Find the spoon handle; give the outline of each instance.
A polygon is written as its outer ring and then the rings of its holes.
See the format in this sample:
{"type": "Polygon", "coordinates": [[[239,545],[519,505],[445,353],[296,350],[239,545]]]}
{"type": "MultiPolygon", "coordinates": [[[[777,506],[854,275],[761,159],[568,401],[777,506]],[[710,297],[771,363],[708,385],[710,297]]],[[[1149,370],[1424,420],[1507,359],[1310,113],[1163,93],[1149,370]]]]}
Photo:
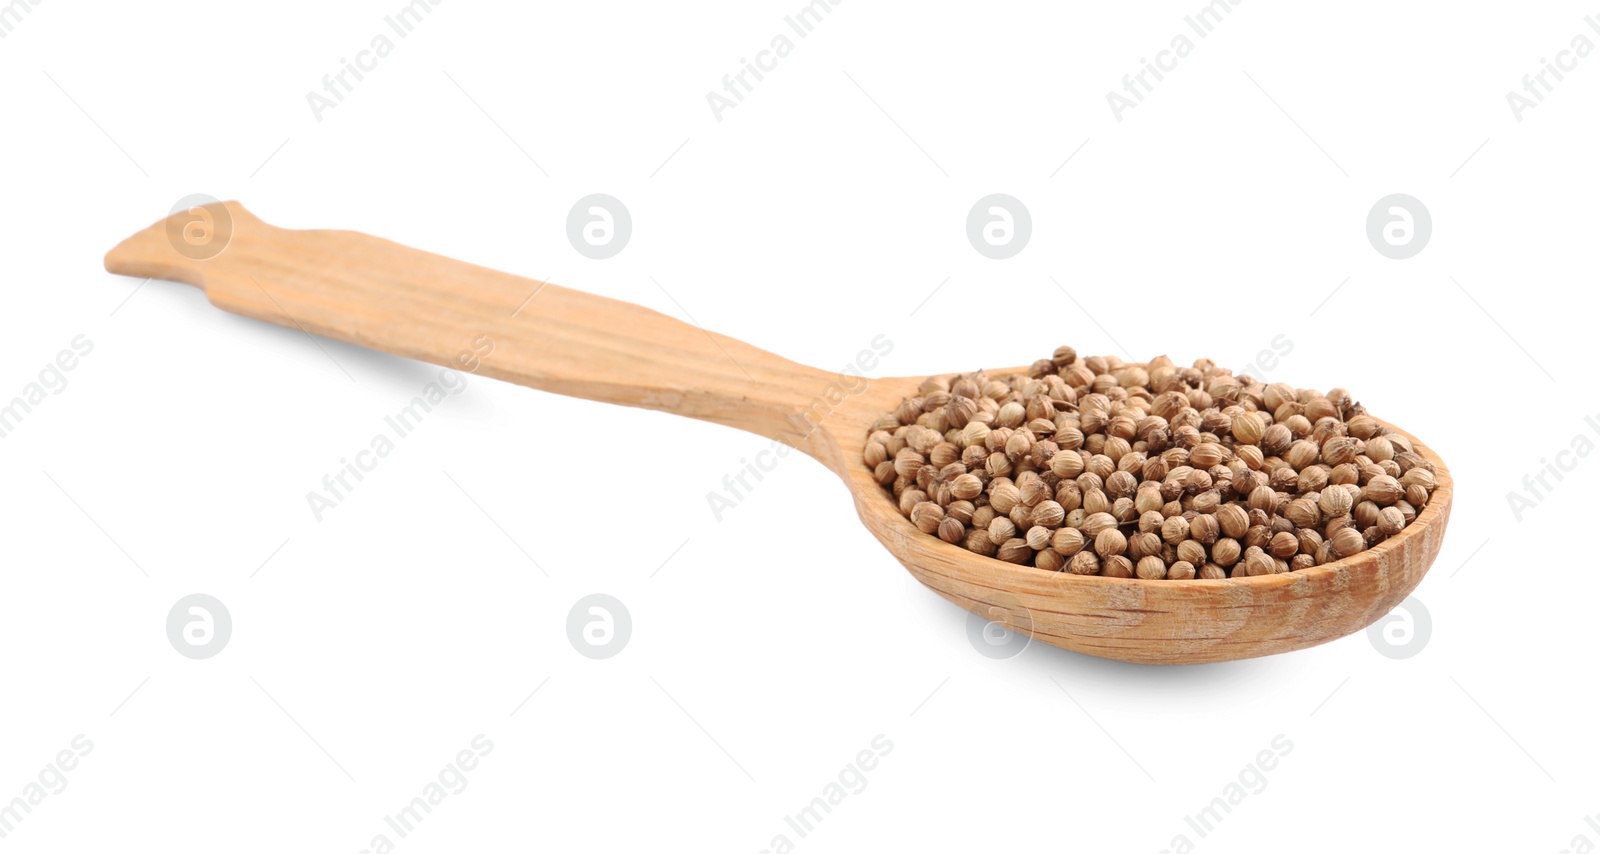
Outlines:
{"type": "Polygon", "coordinates": [[[126,239],[105,256],[108,272],[137,277],[168,279],[200,286],[215,306],[234,313],[366,347],[569,396],[663,411],[738,428],[805,448],[806,410],[832,383],[860,381],[797,364],[744,343],[632,304],[500,272],[351,231],[281,229],[263,222],[235,202],[209,204],[179,212],[126,239]]]}

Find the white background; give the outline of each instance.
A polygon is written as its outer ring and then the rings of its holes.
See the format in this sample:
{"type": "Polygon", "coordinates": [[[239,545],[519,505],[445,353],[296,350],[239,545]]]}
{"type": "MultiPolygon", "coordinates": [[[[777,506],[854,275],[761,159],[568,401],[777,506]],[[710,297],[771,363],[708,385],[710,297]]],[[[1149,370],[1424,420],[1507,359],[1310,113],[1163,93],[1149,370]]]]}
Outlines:
{"type": "Polygon", "coordinates": [[[801,851],[1010,849],[1163,851],[1183,833],[1198,851],[1460,848],[1558,852],[1594,830],[1593,599],[1600,591],[1590,534],[1599,461],[1585,460],[1518,522],[1506,498],[1599,415],[1592,362],[1598,58],[1585,58],[1519,123],[1505,97],[1587,27],[1594,4],[1554,2],[1484,13],[1439,5],[1243,3],[1119,123],[1105,100],[1203,4],[841,4],[719,123],[706,101],[803,3],[560,5],[443,3],[319,123],[305,99],[403,3],[49,3],[24,12],[0,44],[0,210],[7,298],[0,319],[0,403],[21,392],[80,333],[94,348],[0,443],[5,543],[0,594],[0,800],[18,796],[79,732],[95,747],[2,841],[11,850],[359,851],[480,732],[494,749],[396,850],[764,850],[782,833],[801,851]],[[1274,658],[1189,668],[1126,666],[1035,644],[1007,661],[977,653],[963,612],[918,586],[856,521],[844,488],[818,464],[793,456],[719,523],[705,497],[767,441],[724,428],[472,379],[319,524],[305,500],[439,369],[223,314],[192,287],[106,275],[102,253],[192,192],[237,199],[278,226],[354,228],[474,262],[650,306],[812,365],[839,369],[880,332],[895,343],[882,376],[1025,364],[1068,342],[1083,352],[1247,364],[1280,333],[1294,345],[1271,378],[1324,389],[1338,385],[1438,449],[1458,482],[1448,541],[1416,594],[1432,621],[1420,655],[1388,658],[1365,633],[1274,658]],[[1033,241],[1010,261],[979,256],[963,233],[969,207],[994,192],[1014,194],[1032,211],[1033,241]],[[605,662],[579,656],[565,636],[568,608],[594,591],[618,596],[633,616],[632,642],[605,662]],[[1432,240],[1415,259],[1385,259],[1365,238],[1367,210],[1388,193],[1411,193],[1432,211],[1432,240]],[[566,242],[567,209],[597,191],[629,206],[635,234],[617,258],[589,261],[566,242]],[[215,659],[181,658],[163,635],[168,609],[195,591],[227,604],[234,636],[215,659]],[[784,824],[880,733],[894,748],[807,838],[784,824]],[[1185,824],[1282,733],[1294,747],[1209,836],[1185,824]]]}

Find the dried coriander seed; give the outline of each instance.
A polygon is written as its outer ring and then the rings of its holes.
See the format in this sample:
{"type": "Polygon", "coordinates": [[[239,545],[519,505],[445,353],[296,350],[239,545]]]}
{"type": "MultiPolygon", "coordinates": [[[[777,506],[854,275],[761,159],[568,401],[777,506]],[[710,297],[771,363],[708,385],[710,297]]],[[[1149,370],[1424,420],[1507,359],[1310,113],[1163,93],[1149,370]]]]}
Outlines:
{"type": "Polygon", "coordinates": [[[975,529],[968,533],[964,544],[967,549],[975,553],[986,556],[993,556],[999,547],[989,537],[987,531],[980,529],[975,529]]]}
{"type": "Polygon", "coordinates": [[[946,542],[953,544],[959,544],[964,541],[966,534],[965,524],[953,517],[947,515],[939,524],[937,531],[939,537],[946,542]]]}
{"type": "Polygon", "coordinates": [[[990,539],[997,547],[1016,536],[1016,527],[1009,518],[997,517],[988,525],[987,532],[990,539]]]}
{"type": "Polygon", "coordinates": [[[1134,578],[1134,565],[1128,558],[1122,555],[1115,555],[1103,560],[1102,574],[1108,577],[1119,578],[1134,578]]]}
{"type": "Polygon", "coordinates": [[[1154,533],[1159,536],[1162,526],[1166,520],[1160,511],[1151,510],[1140,514],[1137,524],[1139,533],[1154,533]]]}
{"type": "Polygon", "coordinates": [[[1171,580],[1210,579],[1290,572],[1329,563],[1377,545],[1412,524],[1438,487],[1437,469],[1406,436],[1378,422],[1343,388],[1322,392],[1276,383],[1268,385],[1202,359],[1182,368],[1163,356],[1141,365],[1111,357],[1085,357],[1063,346],[1022,373],[973,373],[931,377],[891,412],[872,421],[863,445],[862,461],[916,529],[978,554],[1048,571],[1171,580]]]}
{"type": "Polygon", "coordinates": [[[1029,528],[1024,538],[1030,549],[1037,551],[1045,550],[1049,547],[1053,539],[1053,531],[1043,526],[1036,526],[1029,528]]]}
{"type": "Polygon", "coordinates": [[[1405,496],[1404,488],[1396,478],[1385,475],[1380,475],[1369,480],[1365,488],[1366,497],[1380,506],[1391,505],[1405,496]]]}
{"type": "Polygon", "coordinates": [[[1083,532],[1076,528],[1061,528],[1054,532],[1051,541],[1051,549],[1064,556],[1074,556],[1082,550],[1086,542],[1083,532]]]}
{"type": "Polygon", "coordinates": [[[1258,547],[1251,547],[1244,555],[1243,563],[1244,575],[1251,576],[1268,575],[1274,573],[1274,562],[1271,556],[1258,547]]]}
{"type": "Polygon", "coordinates": [[[1403,514],[1398,508],[1391,506],[1380,510],[1375,525],[1386,535],[1391,536],[1398,533],[1404,528],[1406,521],[1403,514]]]}
{"type": "Polygon", "coordinates": [[[1102,558],[1106,558],[1123,554],[1126,550],[1128,545],[1127,539],[1117,528],[1113,527],[1101,531],[1094,539],[1094,549],[1102,558]]]}
{"type": "Polygon", "coordinates": [[[968,473],[960,475],[951,482],[951,493],[956,499],[971,500],[982,494],[983,488],[983,481],[978,475],[968,473]]]}
{"type": "Polygon", "coordinates": [[[1090,538],[1095,538],[1105,531],[1115,529],[1118,523],[1114,516],[1105,512],[1092,513],[1084,519],[1083,523],[1079,526],[1084,535],[1090,538]]]}
{"type": "Polygon", "coordinates": [[[1022,500],[1021,491],[1009,482],[1003,482],[991,488],[989,498],[990,504],[998,514],[1009,514],[1022,500]]]}
{"type": "Polygon", "coordinates": [[[1361,532],[1352,526],[1343,528],[1333,535],[1329,542],[1339,557],[1347,557],[1362,551],[1366,544],[1361,532]]]}
{"type": "Polygon", "coordinates": [[[1203,545],[1209,545],[1214,544],[1222,531],[1216,515],[1204,514],[1195,516],[1190,522],[1190,536],[1196,541],[1203,545]]]}
{"type": "Polygon", "coordinates": [[[1280,532],[1272,536],[1268,549],[1273,556],[1280,558],[1288,558],[1300,551],[1300,540],[1291,532],[1280,532]]]}
{"type": "Polygon", "coordinates": [[[1137,561],[1149,556],[1161,554],[1162,548],[1162,541],[1157,534],[1145,532],[1147,533],[1139,533],[1127,538],[1127,552],[1131,558],[1137,561]]]}
{"type": "Polygon", "coordinates": [[[1181,515],[1174,515],[1164,519],[1161,524],[1160,531],[1162,539],[1168,543],[1175,545],[1180,544],[1188,539],[1190,534],[1190,522],[1181,515]]]}
{"type": "Polygon", "coordinates": [[[1212,562],[1224,567],[1231,567],[1238,562],[1242,555],[1242,548],[1240,543],[1236,540],[1228,538],[1222,538],[1212,545],[1210,550],[1212,562]]]}
{"type": "Polygon", "coordinates": [[[1321,519],[1321,512],[1317,501],[1303,496],[1288,503],[1284,512],[1285,517],[1295,526],[1303,528],[1313,528],[1321,519]]]}
{"type": "Polygon", "coordinates": [[[1229,537],[1236,538],[1244,536],[1249,526],[1249,519],[1247,511],[1238,505],[1231,504],[1218,508],[1215,515],[1223,535],[1229,537]]]}
{"type": "Polygon", "coordinates": [[[1318,501],[1318,506],[1322,514],[1326,517],[1338,517],[1350,512],[1353,506],[1353,502],[1349,493],[1340,488],[1328,488],[1321,492],[1318,501]]]}
{"type": "Polygon", "coordinates": [[[1062,505],[1053,500],[1042,500],[1032,510],[1031,519],[1034,525],[1043,526],[1052,530],[1059,527],[1065,518],[1066,512],[1062,505]]]}
{"type": "Polygon", "coordinates": [[[995,556],[1002,561],[1020,564],[1031,561],[1034,553],[1025,540],[1017,538],[1013,538],[1001,544],[995,556]]]}
{"type": "Polygon", "coordinates": [[[1176,555],[1179,560],[1198,565],[1203,565],[1207,557],[1207,551],[1205,546],[1194,540],[1187,540],[1178,544],[1176,548],[1176,555]]]}
{"type": "Polygon", "coordinates": [[[1164,561],[1158,556],[1153,555],[1140,558],[1135,566],[1135,573],[1139,578],[1149,580],[1158,580],[1166,578],[1168,569],[1164,561]]]}
{"type": "Polygon", "coordinates": [[[933,534],[937,532],[945,516],[944,508],[937,504],[929,501],[923,501],[914,506],[910,515],[911,522],[925,533],[933,534]]]}

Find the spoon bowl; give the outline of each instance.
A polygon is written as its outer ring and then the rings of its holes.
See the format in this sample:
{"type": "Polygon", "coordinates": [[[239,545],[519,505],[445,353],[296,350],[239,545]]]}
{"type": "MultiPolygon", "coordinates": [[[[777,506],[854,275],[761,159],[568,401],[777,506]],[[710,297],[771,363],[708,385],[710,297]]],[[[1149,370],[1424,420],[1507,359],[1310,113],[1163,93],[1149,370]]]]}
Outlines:
{"type": "Polygon", "coordinates": [[[457,261],[356,232],[282,229],[264,223],[234,201],[181,210],[122,241],[104,259],[107,271],[128,276],[169,279],[202,287],[211,303],[224,310],[346,342],[548,391],[605,402],[660,410],[747,430],[804,451],[840,476],[852,495],[861,521],[915,578],[951,602],[1040,641],[1090,655],[1141,663],[1202,663],[1248,658],[1308,647],[1358,631],[1388,612],[1415,588],[1439,552],[1451,507],[1452,480],[1439,456],[1409,434],[1416,451],[1436,465],[1437,488],[1411,525],[1371,549],[1337,562],[1283,574],[1220,580],[1152,581],[1057,573],[981,556],[920,531],[901,515],[890,493],[874,480],[862,457],[871,423],[917,391],[923,377],[868,380],[810,368],[643,307],[457,261]]]}
{"type": "MultiPolygon", "coordinates": [[[[902,515],[889,491],[876,482],[862,458],[871,423],[917,391],[924,378],[876,379],[867,393],[844,408],[829,429],[840,459],[821,458],[849,484],[861,521],[913,576],[947,600],[1013,630],[1049,644],[1100,657],[1149,664],[1207,663],[1263,656],[1317,645],[1361,630],[1392,610],[1417,586],[1439,552],[1450,512],[1453,484],[1447,468],[1432,449],[1401,429],[1417,452],[1436,465],[1437,488],[1413,523],[1365,552],[1309,569],[1270,575],[1212,580],[1164,580],[1124,579],[1053,572],[982,556],[922,532],[902,515]]],[[[989,373],[1026,372],[1026,367],[989,373]]]]}

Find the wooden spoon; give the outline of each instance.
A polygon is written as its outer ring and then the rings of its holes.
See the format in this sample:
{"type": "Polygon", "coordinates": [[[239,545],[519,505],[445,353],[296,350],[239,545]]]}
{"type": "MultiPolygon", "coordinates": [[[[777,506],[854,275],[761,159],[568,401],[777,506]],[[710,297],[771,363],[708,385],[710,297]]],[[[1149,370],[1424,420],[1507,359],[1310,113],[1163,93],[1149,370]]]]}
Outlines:
{"type": "Polygon", "coordinates": [[[1376,547],[1347,559],[1302,571],[1225,580],[1149,581],[1056,573],[982,557],[913,528],[862,461],[869,424],[915,393],[923,377],[863,380],[807,367],[642,307],[468,264],[353,231],[280,230],[229,201],[180,212],[126,239],[105,256],[106,270],[127,276],[169,279],[200,286],[213,304],[229,312],[440,365],[466,370],[485,336],[494,345],[475,373],[550,392],[683,415],[745,430],[801,449],[838,474],[850,489],[861,521],[918,580],[957,605],[1044,642],[1096,656],[1142,663],[1198,663],[1241,659],[1308,647],[1357,631],[1387,613],[1414,589],[1440,550],[1452,499],[1452,479],[1436,453],[1407,433],[1417,451],[1436,465],[1438,487],[1413,524],[1376,547]]]}

